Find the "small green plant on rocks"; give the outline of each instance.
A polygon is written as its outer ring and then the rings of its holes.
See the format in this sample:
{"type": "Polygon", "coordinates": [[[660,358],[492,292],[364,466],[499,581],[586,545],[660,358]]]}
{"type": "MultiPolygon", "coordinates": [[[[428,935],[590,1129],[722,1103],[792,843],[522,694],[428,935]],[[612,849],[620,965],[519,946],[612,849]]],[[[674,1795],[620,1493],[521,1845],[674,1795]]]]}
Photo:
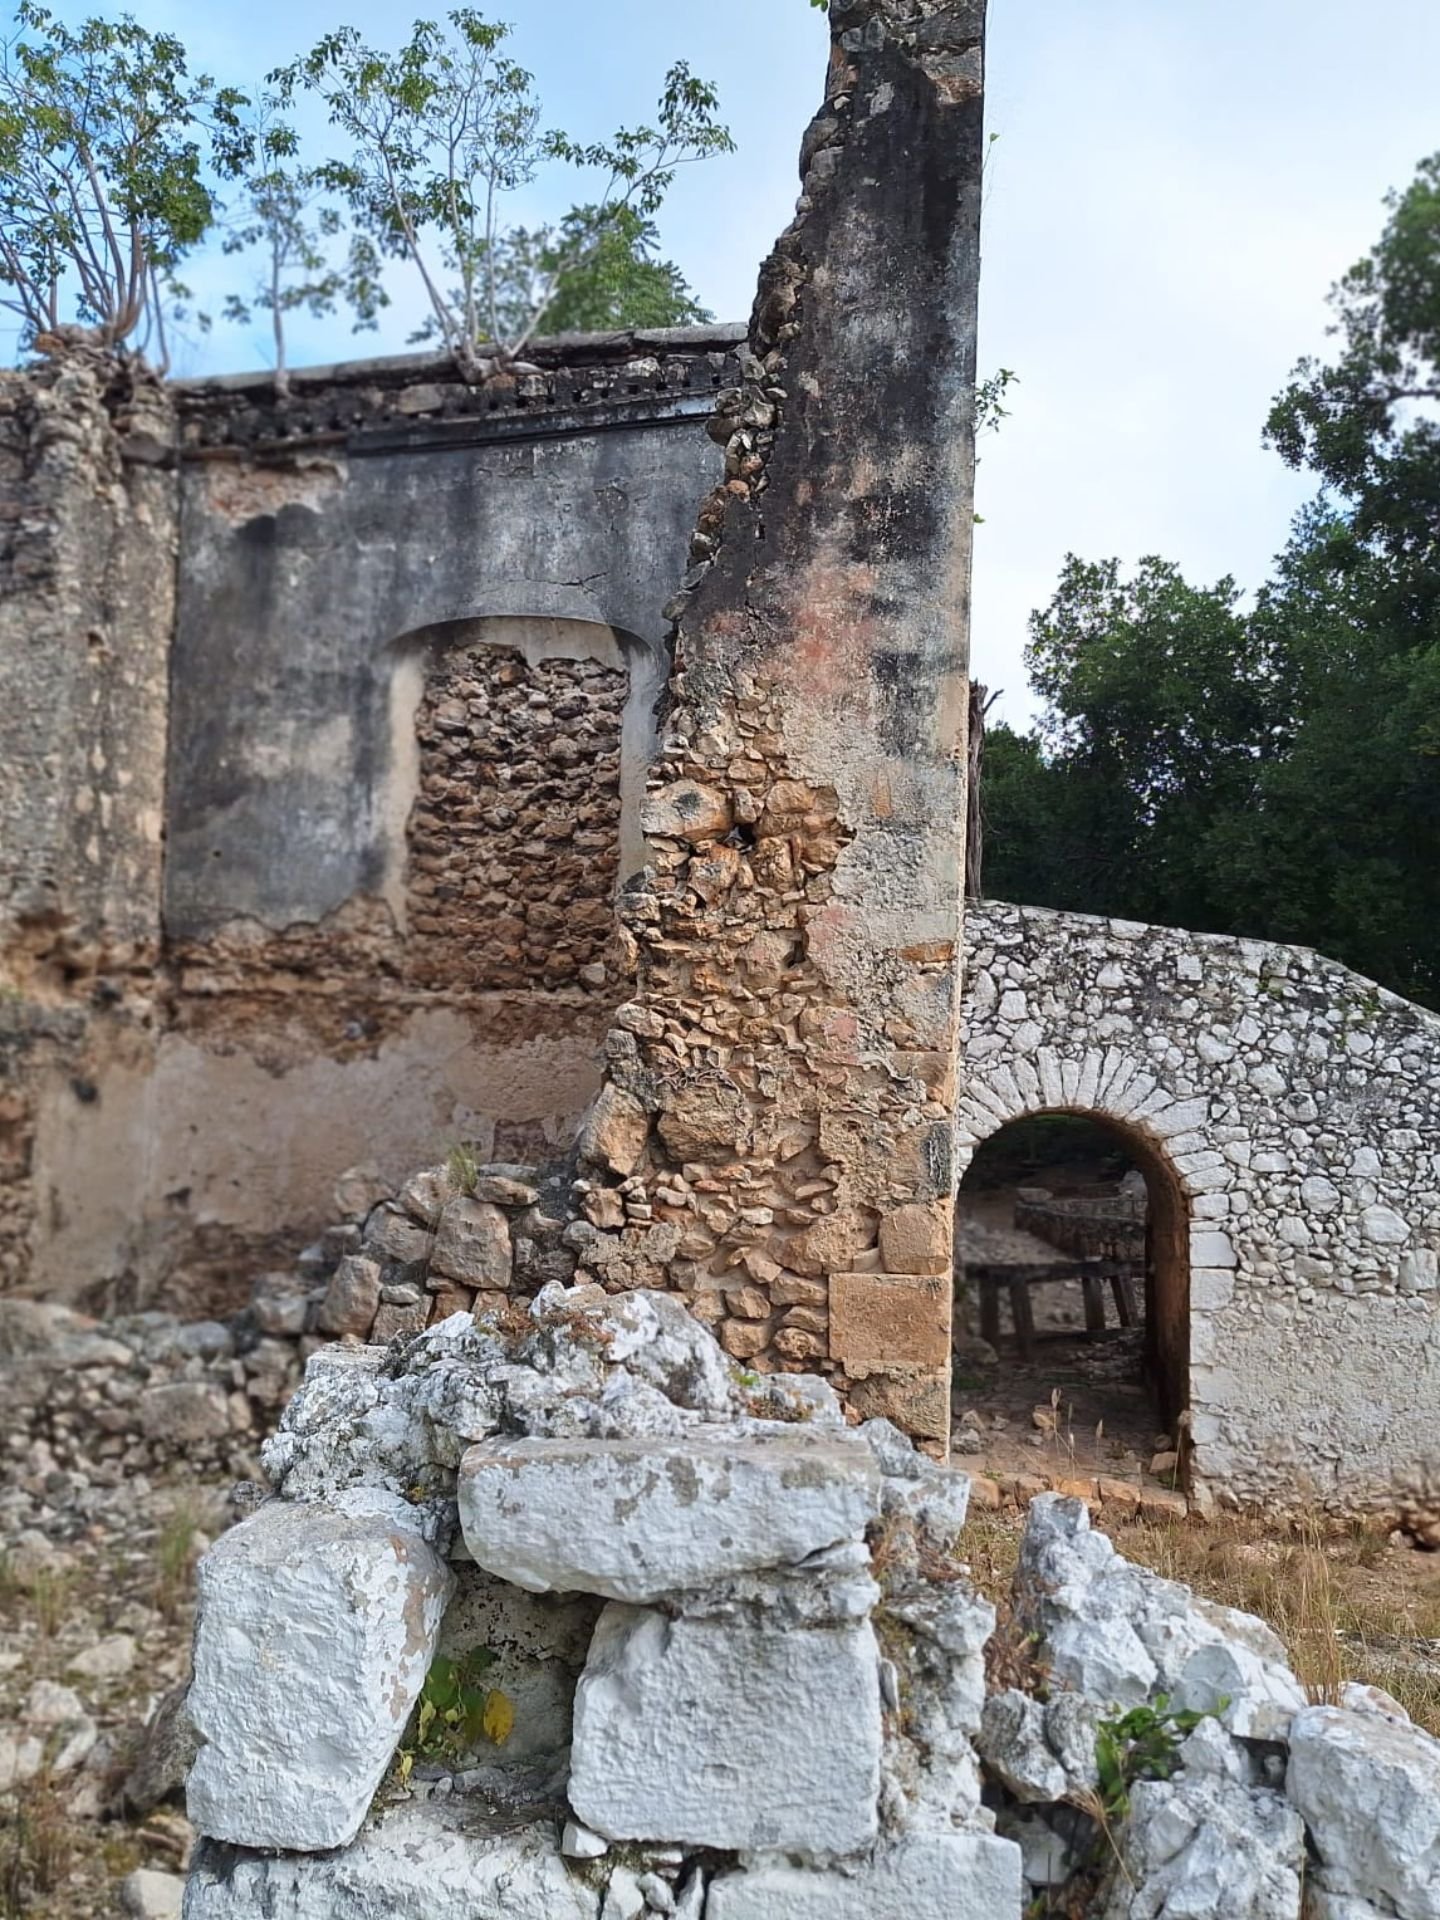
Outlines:
{"type": "Polygon", "coordinates": [[[449,1150],[446,1161],[447,1172],[453,1185],[462,1193],[469,1195],[474,1193],[479,1178],[479,1165],[472,1147],[459,1142],[449,1150]]]}
{"type": "MultiPolygon", "coordinates": [[[[1208,1711],[1170,1708],[1168,1696],[1160,1693],[1152,1704],[1138,1706],[1115,1718],[1101,1721],[1095,1738],[1100,1800],[1108,1820],[1123,1819],[1130,1809],[1130,1790],[1138,1780],[1168,1780],[1178,1768],[1180,1744],[1205,1718],[1214,1716],[1208,1711]]],[[[1222,1701],[1218,1712],[1229,1702],[1222,1701]]]]}
{"type": "Polygon", "coordinates": [[[412,1739],[399,1755],[398,1775],[401,1786],[407,1783],[416,1759],[452,1766],[462,1765],[482,1744],[498,1747],[508,1742],[515,1724],[515,1708],[507,1694],[484,1685],[484,1677],[498,1657],[487,1648],[474,1648],[457,1658],[437,1657],[430,1669],[416,1710],[412,1739]]]}

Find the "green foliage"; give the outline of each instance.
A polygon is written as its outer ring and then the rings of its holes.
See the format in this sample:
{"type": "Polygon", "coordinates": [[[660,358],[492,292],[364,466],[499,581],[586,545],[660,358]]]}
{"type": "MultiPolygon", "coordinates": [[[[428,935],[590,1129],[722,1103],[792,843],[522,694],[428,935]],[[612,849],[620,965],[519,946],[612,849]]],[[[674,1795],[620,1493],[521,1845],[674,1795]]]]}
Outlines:
{"type": "Polygon", "coordinates": [[[466,7],[449,13],[446,24],[417,21],[408,44],[392,55],[369,46],[352,26],[325,35],[308,56],[271,75],[286,103],[303,87],[325,102],[332,125],[346,137],[345,150],[316,169],[318,179],[344,199],[357,232],[372,245],[377,259],[406,259],[420,274],[430,311],[426,334],[440,340],[464,371],[474,376],[482,340],[517,354],[575,275],[591,271],[591,295],[608,286],[613,301],[618,255],[599,265],[604,244],[619,233],[632,281],[646,258],[647,224],[664,200],[679,167],[732,149],[731,137],[716,118],[717,95],[682,62],[668,72],[654,123],[619,130],[606,141],[584,142],[544,124],[532,75],[507,55],[509,29],[466,7]],[[542,162],[559,160],[601,175],[600,196],[540,235],[512,233],[502,215],[507,196],[530,184],[542,162]]]}
{"type": "Polygon", "coordinates": [[[484,1747],[503,1747],[513,1732],[515,1717],[513,1704],[507,1695],[484,1684],[484,1677],[498,1657],[486,1648],[476,1648],[456,1660],[438,1656],[430,1668],[416,1709],[413,1737],[402,1752],[401,1780],[407,1779],[416,1758],[451,1765],[460,1764],[484,1747]]]}
{"type": "Polygon", "coordinates": [[[1038,736],[1027,740],[1000,726],[986,739],[984,795],[987,883],[999,896],[1205,928],[1225,918],[1225,901],[1217,895],[1209,842],[1215,823],[1250,801],[1258,768],[1277,746],[1277,664],[1239,611],[1234,581],[1196,590],[1163,560],[1146,559],[1128,581],[1116,561],[1086,563],[1070,556],[1052,604],[1032,618],[1027,660],[1033,684],[1048,704],[1038,736]]]}
{"type": "Polygon", "coordinates": [[[320,319],[345,304],[359,328],[374,327],[390,299],[389,270],[399,262],[419,273],[430,317],[420,336],[440,341],[467,374],[478,378],[481,341],[515,355],[540,325],[553,329],[682,324],[705,318],[675,265],[660,257],[654,219],[680,167],[732,149],[714,90],[679,62],[667,74],[653,121],[589,142],[544,123],[532,76],[508,55],[509,28],[467,7],[416,25],[397,52],[373,48],[349,25],[325,35],[307,55],[277,70],[255,99],[190,71],[179,37],[146,31],[126,16],[68,27],[34,0],[19,0],[14,37],[0,44],[0,305],[18,318],[21,350],[133,346],[167,366],[166,323],[186,311],[179,266],[211,236],[250,273],[223,297],[223,317],[243,325],[268,317],[278,384],[286,384],[286,320],[301,312],[320,319]],[[555,224],[530,231],[507,218],[514,197],[548,162],[584,169],[596,193],[555,224]],[[306,158],[289,113],[301,91],[321,98],[340,141],[326,160],[306,158]]]}
{"type": "Polygon", "coordinates": [[[462,1193],[473,1194],[479,1178],[479,1164],[472,1148],[466,1143],[457,1143],[448,1153],[446,1163],[447,1171],[452,1182],[462,1193]]]}
{"type": "MultiPolygon", "coordinates": [[[[1131,1787],[1140,1780],[1168,1780],[1178,1768],[1180,1743],[1207,1717],[1216,1717],[1203,1711],[1171,1709],[1167,1695],[1159,1694],[1151,1705],[1138,1706],[1117,1717],[1101,1721],[1096,1733],[1096,1754],[1100,1800],[1108,1820],[1122,1818],[1129,1813],[1131,1787]]],[[[1219,1709],[1222,1713],[1227,1702],[1222,1701],[1219,1709]]]]}
{"type": "Polygon", "coordinates": [[[335,264],[333,244],[344,225],[338,207],[326,200],[325,189],[314,168],[301,164],[296,130],[282,117],[277,96],[263,95],[247,117],[248,151],[238,206],[232,209],[223,248],[226,254],[258,256],[258,269],[250,295],[228,294],[222,317],[237,324],[248,324],[257,310],[270,316],[277,383],[284,388],[287,365],[285,319],[302,309],[317,319],[333,312],[343,297],[349,301],[359,325],[374,325],[380,308],[389,302],[379,279],[380,262],[365,236],[353,236],[347,268],[335,264]]]}
{"type": "Polygon", "coordinates": [[[1004,404],[1009,388],[1018,383],[1019,377],[1013,370],[1002,368],[976,387],[976,434],[997,431],[1002,421],[1009,417],[1009,410],[1004,404]]]}
{"type": "Polygon", "coordinates": [[[997,727],[985,744],[986,884],[998,897],[1314,946],[1417,1000],[1440,1005],[1440,415],[1440,155],[1390,205],[1380,244],[1336,289],[1338,355],[1330,365],[1304,361],[1269,417],[1269,437],[1290,462],[1312,468],[1326,489],[1303,515],[1252,610],[1243,610],[1232,580],[1199,589],[1153,558],[1125,580],[1116,563],[1068,560],[1054,601],[1033,619],[1029,665],[1046,713],[1033,737],[997,727]]]}
{"type": "Polygon", "coordinates": [[[519,227],[502,237],[497,249],[497,306],[500,338],[509,337],[526,327],[539,306],[533,331],[540,334],[700,324],[714,317],[695,301],[677,266],[657,257],[658,235],[655,225],[628,206],[608,211],[594,207],[575,207],[560,226],[529,230],[519,227]]]}
{"type": "Polygon", "coordinates": [[[139,340],[165,364],[164,321],[186,294],[177,277],[181,262],[208,234],[218,213],[213,178],[242,166],[247,146],[239,118],[244,96],[188,71],[183,45],[174,35],[150,33],[125,16],[113,22],[93,17],[72,30],[32,0],[19,0],[17,33],[0,47],[0,303],[20,320],[22,347],[54,351],[81,340],[108,349],[139,340]]]}
{"type": "Polygon", "coordinates": [[[1388,197],[1389,218],[1377,246],[1345,276],[1330,297],[1340,351],[1330,364],[1304,359],[1271,410],[1267,436],[1290,465],[1315,471],[1326,485],[1351,504],[1350,522],[1355,538],[1402,561],[1434,548],[1440,533],[1440,420],[1433,409],[1440,400],[1440,153],[1423,161],[1409,187],[1388,197]]]}

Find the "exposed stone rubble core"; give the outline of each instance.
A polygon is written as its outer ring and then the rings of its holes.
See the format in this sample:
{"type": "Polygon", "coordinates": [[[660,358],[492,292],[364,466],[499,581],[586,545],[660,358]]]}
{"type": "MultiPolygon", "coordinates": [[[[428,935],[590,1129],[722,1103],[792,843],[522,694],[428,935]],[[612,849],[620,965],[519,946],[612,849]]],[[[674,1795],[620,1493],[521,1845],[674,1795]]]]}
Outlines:
{"type": "Polygon", "coordinates": [[[390,1348],[320,1350],[265,1457],[279,1495],[226,1537],[203,1563],[193,1715],[206,1741],[191,1777],[189,1812],[208,1839],[197,1860],[185,1912],[212,1920],[281,1904],[293,1914],[538,1915],[700,1915],[712,1875],[720,1911],[768,1913],[794,1888],[798,1912],[827,1916],[860,1892],[898,1920],[947,1920],[959,1895],[978,1920],[1012,1920],[1019,1908],[1019,1849],[989,1833],[972,1744],[984,1701],[983,1648],[995,1618],[953,1559],[966,1485],[882,1422],[851,1432],[825,1381],[745,1373],[670,1294],[549,1287],[526,1313],[460,1314],[390,1348]],[[415,1758],[371,1800],[360,1781],[400,1746],[423,1666],[438,1648],[453,1660],[481,1648],[516,1725],[437,1766],[415,1758]],[[478,1555],[524,1576],[528,1593],[475,1566],[478,1555]],[[886,1542],[880,1578],[871,1569],[870,1537],[886,1542]],[[303,1682],[292,1661],[303,1647],[315,1666],[303,1682]]]}
{"type": "Polygon", "coordinates": [[[1196,1479],[1218,1493],[1259,1505],[1313,1500],[1343,1508],[1388,1503],[1416,1468],[1439,1470],[1431,1410],[1440,1398],[1440,1019],[1307,950],[990,903],[968,908],[963,1073],[957,1118],[961,1162],[1003,1123],[1038,1111],[1075,1110],[1113,1121],[1154,1163],[1160,1184],[1174,1189],[1172,1260],[1184,1298],[1160,1303],[1178,1402],[1168,1417],[1186,1411],[1196,1479]],[[1319,1361],[1325,1392],[1313,1391],[1319,1361]]]}

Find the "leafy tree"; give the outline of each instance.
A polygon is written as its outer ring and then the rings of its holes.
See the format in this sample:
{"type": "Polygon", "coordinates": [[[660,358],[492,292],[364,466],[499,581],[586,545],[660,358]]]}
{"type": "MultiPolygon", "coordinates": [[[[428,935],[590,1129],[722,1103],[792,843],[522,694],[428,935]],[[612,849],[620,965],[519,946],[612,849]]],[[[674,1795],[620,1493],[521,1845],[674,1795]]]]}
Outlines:
{"type": "Polygon", "coordinates": [[[184,48],[175,36],[150,33],[126,17],[113,22],[92,18],[73,31],[32,0],[19,0],[17,33],[0,47],[0,304],[20,319],[21,346],[50,353],[81,342],[109,349],[137,340],[164,364],[166,307],[185,296],[177,276],[182,260],[206,237],[217,215],[212,169],[230,173],[244,161],[245,139],[238,119],[244,96],[188,72],[184,48]]]}
{"type": "Polygon", "coordinates": [[[1068,562],[1053,603],[1033,620],[1029,669],[1047,708],[1035,736],[993,735],[986,758],[987,879],[997,892],[1039,902],[1313,945],[1417,999],[1440,1004],[1440,426],[1432,403],[1440,396],[1440,160],[1430,160],[1406,192],[1392,197],[1380,244],[1335,290],[1339,352],[1331,363],[1303,362],[1271,413],[1268,434],[1288,460],[1315,471],[1323,486],[1248,614],[1228,581],[1199,592],[1161,561],[1146,561],[1128,582],[1114,563],[1068,562]]]}
{"type": "Polygon", "coordinates": [[[349,300],[360,326],[373,326],[388,298],[380,280],[381,264],[367,236],[353,235],[346,265],[336,264],[334,243],[344,227],[341,211],[327,200],[325,188],[314,168],[300,163],[298,135],[282,115],[275,95],[262,95],[246,118],[248,164],[239,180],[239,205],[232,207],[223,247],[225,254],[257,256],[255,283],[250,295],[228,294],[222,311],[226,320],[248,325],[257,311],[270,315],[277,389],[289,389],[285,324],[287,316],[303,310],[317,318],[333,312],[343,298],[349,300]]]}
{"type": "Polygon", "coordinates": [[[708,322],[713,316],[695,300],[677,265],[657,257],[659,236],[655,224],[624,205],[608,213],[589,207],[575,208],[559,228],[514,229],[498,244],[497,305],[501,337],[512,337],[528,326],[547,289],[554,288],[532,329],[540,334],[636,327],[680,326],[708,322]],[[578,262],[566,273],[563,262],[573,256],[578,262]],[[593,247],[585,243],[591,232],[597,236],[593,247]]]}
{"type": "Polygon", "coordinates": [[[1234,815],[1214,844],[1217,875],[1238,928],[1317,946],[1411,997],[1440,1004],[1440,626],[1433,569],[1428,597],[1417,573],[1357,540],[1350,518],[1320,503],[1303,517],[1273,581],[1262,593],[1250,624],[1271,634],[1283,661],[1290,720],[1284,750],[1265,768],[1254,808],[1234,815]]]}
{"type": "Polygon", "coordinates": [[[1418,559],[1433,567],[1440,534],[1440,203],[1439,153],[1423,162],[1408,189],[1388,196],[1389,217],[1377,246],[1345,276],[1330,297],[1341,351],[1331,363],[1303,360],[1269,416],[1267,435],[1290,466],[1310,469],[1346,503],[1354,539],[1403,563],[1418,559]]]}
{"type": "Polygon", "coordinates": [[[1146,561],[1128,582],[1113,563],[1068,562],[1055,601],[1033,621],[1029,665],[1046,712],[1035,736],[993,733],[986,752],[987,883],[1001,896],[1313,945],[1414,998],[1440,1005],[1440,408],[1440,155],[1391,200],[1379,244],[1334,290],[1336,355],[1302,362],[1269,415],[1268,437],[1291,464],[1314,472],[1323,486],[1248,614],[1228,581],[1198,592],[1161,561],[1146,561]]]}
{"type": "Polygon", "coordinates": [[[654,124],[619,130],[607,141],[585,143],[544,124],[532,77],[504,52],[509,29],[466,7],[450,13],[447,25],[418,21],[407,44],[393,57],[368,46],[351,26],[328,35],[303,59],[271,76],[287,100],[300,85],[317,91],[351,145],[319,170],[322,179],[346,198],[358,231],[369,236],[381,255],[408,260],[422,277],[433,332],[471,378],[480,375],[478,345],[487,338],[512,355],[520,351],[571,275],[592,265],[622,212],[647,222],[659,208],[680,166],[732,149],[730,135],[716,120],[716,93],[680,62],[668,73],[654,124]],[[502,298],[521,284],[503,218],[504,198],[530,182],[541,164],[554,159],[600,171],[604,182],[598,200],[574,214],[539,249],[530,241],[530,311],[502,311],[502,298]]]}
{"type": "MultiPolygon", "coordinates": [[[[1084,897],[1056,903],[1209,927],[1226,916],[1214,895],[1208,841],[1218,819],[1253,800],[1259,766],[1276,749],[1282,730],[1273,652],[1238,611],[1238,589],[1228,578],[1209,589],[1195,589],[1166,561],[1145,559],[1131,580],[1122,579],[1118,561],[1087,563],[1070,556],[1051,606],[1033,617],[1027,659],[1033,684],[1048,704],[1031,766],[1009,765],[1012,778],[1028,775],[1032,805],[1039,770],[1063,831],[1066,862],[1049,884],[1083,886],[1084,897]]],[[[1005,869],[990,852],[990,873],[999,890],[1005,869]]]]}

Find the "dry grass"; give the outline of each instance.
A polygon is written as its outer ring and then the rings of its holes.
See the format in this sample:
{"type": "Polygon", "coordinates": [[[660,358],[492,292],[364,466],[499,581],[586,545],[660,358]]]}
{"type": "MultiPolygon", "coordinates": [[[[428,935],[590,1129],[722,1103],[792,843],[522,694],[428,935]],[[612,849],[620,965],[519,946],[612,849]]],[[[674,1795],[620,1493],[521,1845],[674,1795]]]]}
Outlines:
{"type": "Polygon", "coordinates": [[[23,1621],[32,1625],[42,1651],[49,1649],[65,1617],[72,1597],[73,1581],[68,1573],[42,1567],[20,1571],[9,1554],[0,1557],[0,1626],[23,1621]]]}
{"type": "MultiPolygon", "coordinates": [[[[1327,1518],[1306,1516],[1288,1522],[1231,1516],[1203,1526],[1182,1522],[1162,1526],[1137,1522],[1105,1527],[1126,1557],[1221,1604],[1261,1616],[1281,1636],[1296,1673],[1317,1702],[1331,1701],[1346,1680],[1378,1685],[1399,1700],[1417,1724],[1440,1737],[1440,1558],[1389,1545],[1386,1535],[1359,1524],[1340,1525],[1327,1518]]],[[[963,1542],[977,1583],[997,1603],[1007,1598],[1018,1549],[1022,1521],[1015,1515],[972,1513],[963,1542]]]]}
{"type": "Polygon", "coordinates": [[[161,1529],[155,1552],[154,1605],[167,1620],[175,1620],[191,1592],[194,1568],[199,1555],[200,1520],[195,1508],[187,1501],[181,1500],[174,1507],[161,1529]]]}
{"type": "Polygon", "coordinates": [[[47,1766],[31,1780],[0,1802],[0,1920],[19,1920],[19,1916],[35,1916],[45,1912],[44,1897],[56,1892],[64,1880],[72,1852],[71,1823],[61,1792],[47,1766]]]}

